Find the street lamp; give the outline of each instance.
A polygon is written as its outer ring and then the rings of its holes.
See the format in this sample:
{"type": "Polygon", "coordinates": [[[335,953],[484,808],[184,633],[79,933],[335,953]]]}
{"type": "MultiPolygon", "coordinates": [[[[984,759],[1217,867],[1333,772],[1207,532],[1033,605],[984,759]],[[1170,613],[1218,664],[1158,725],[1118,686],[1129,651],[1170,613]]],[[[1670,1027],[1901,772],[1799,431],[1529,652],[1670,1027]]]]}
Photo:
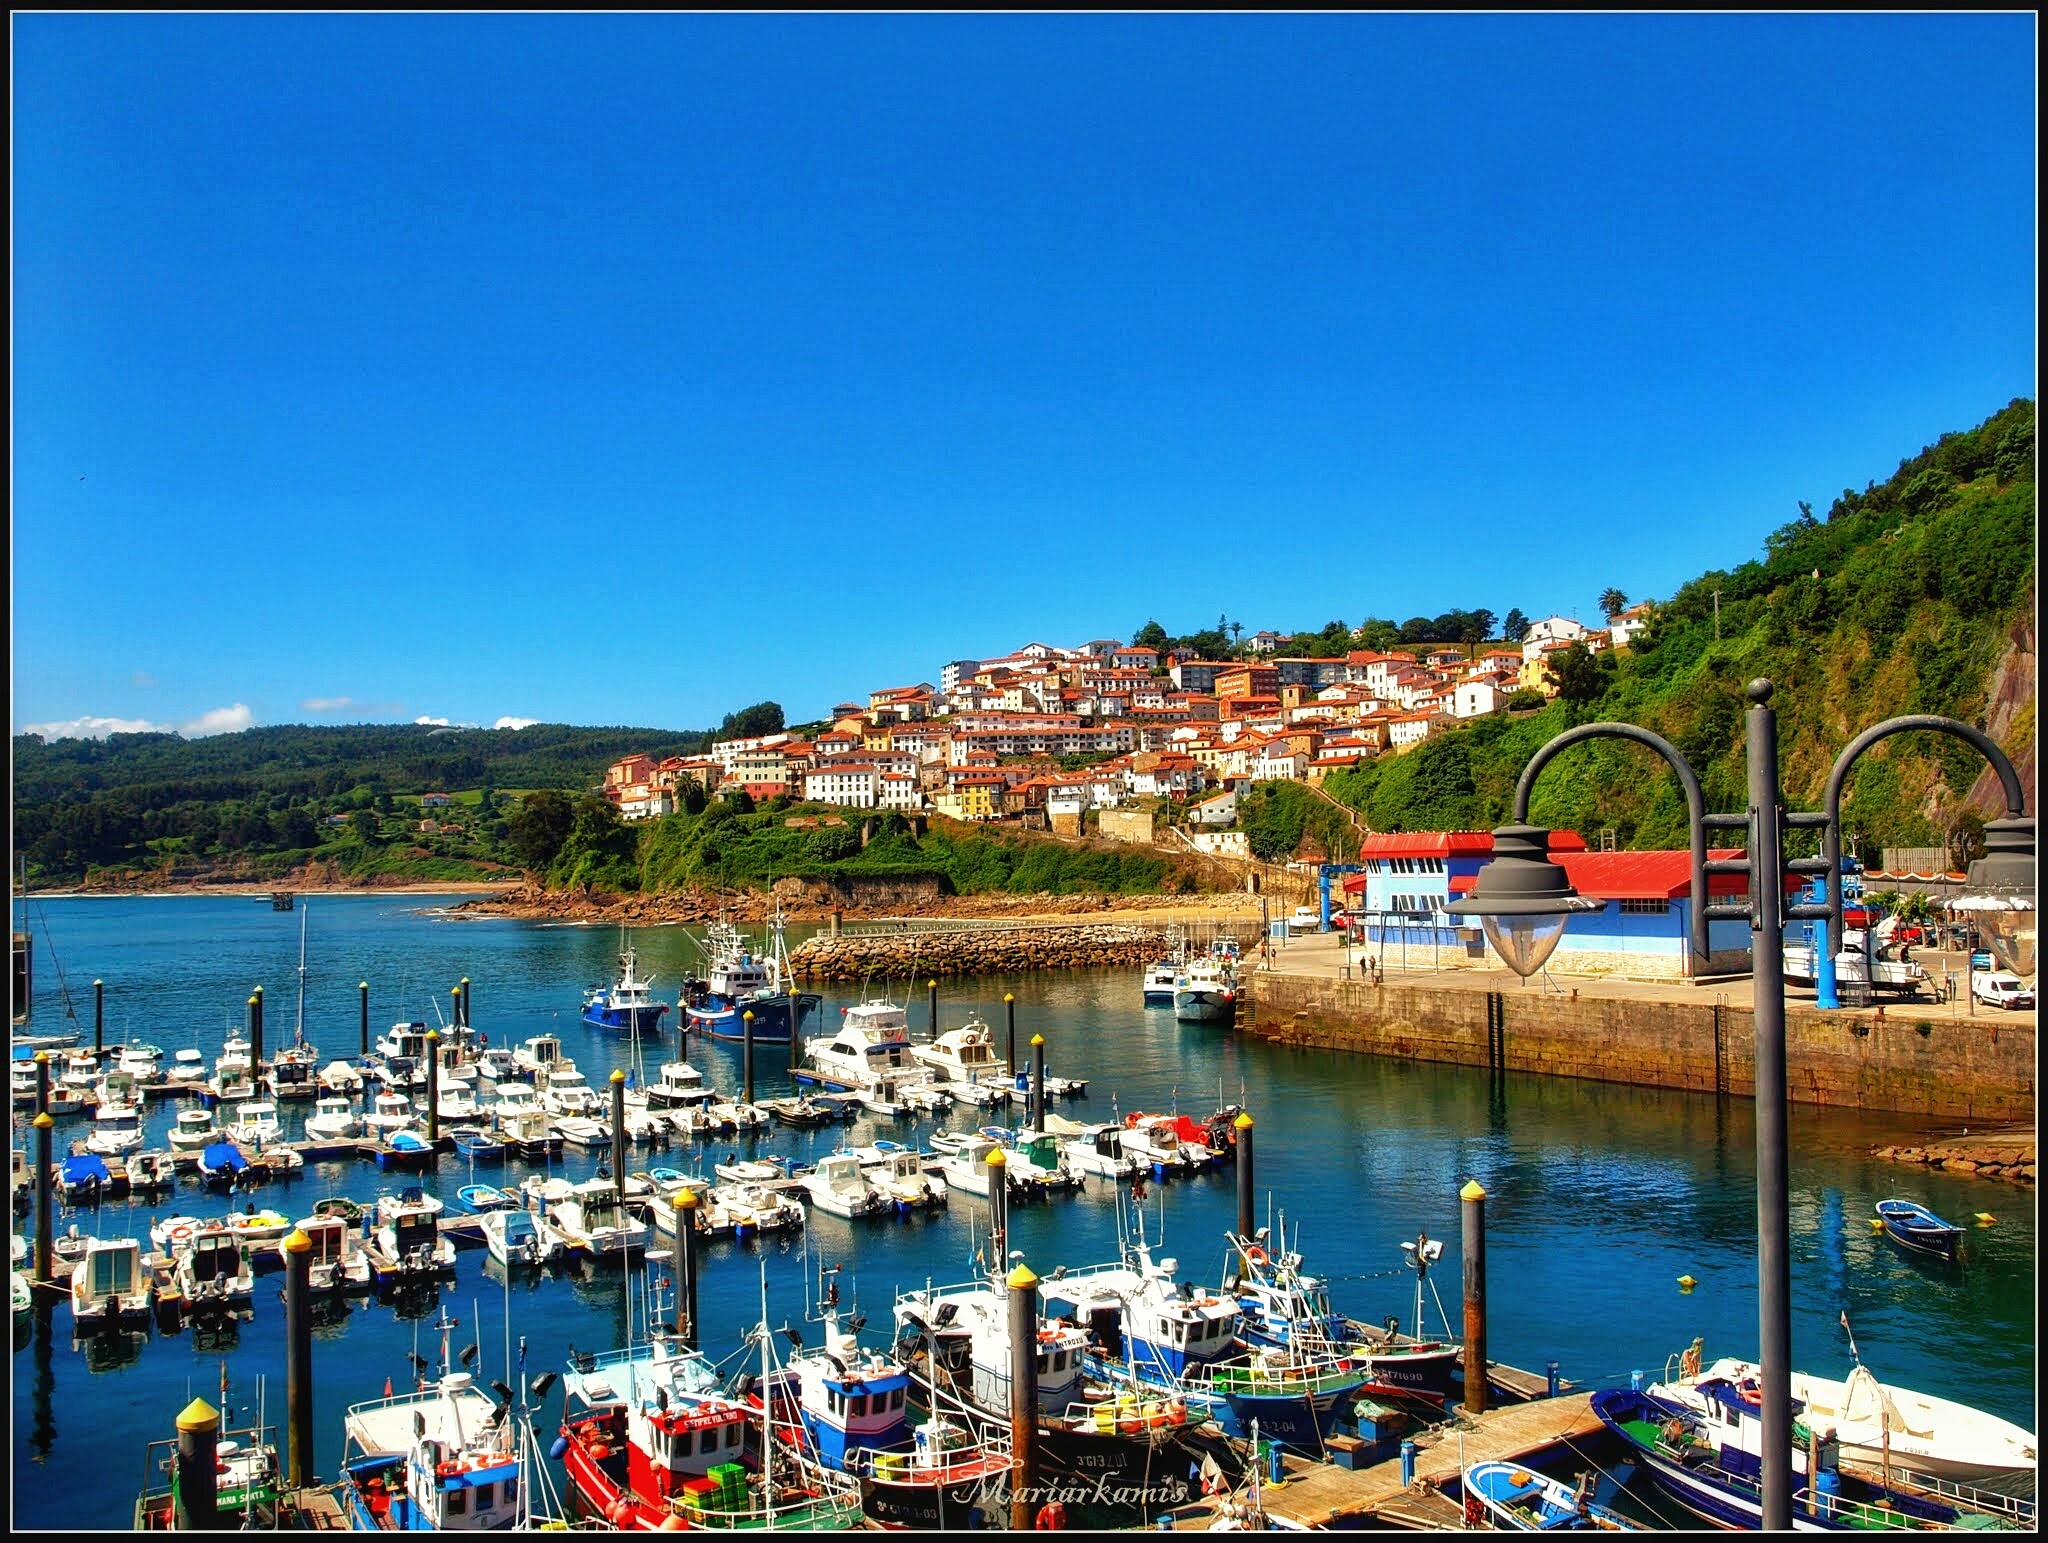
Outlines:
{"type": "Polygon", "coordinates": [[[1987,852],[1970,866],[1966,894],[1953,902],[1953,909],[1972,913],[1998,962],[2017,975],[2033,975],[2037,965],[2032,821],[2005,819],[1991,822],[1986,828],[1987,852]]]}
{"type": "Polygon", "coordinates": [[[1832,767],[1821,813],[1790,813],[1783,808],[1772,682],[1761,678],[1750,682],[1746,731],[1749,811],[1739,815],[1707,815],[1694,769],[1667,740],[1631,724],[1596,723],[1569,730],[1540,747],[1517,781],[1513,822],[1494,831],[1496,858],[1481,868],[1470,895],[1448,906],[1453,913],[1479,916],[1502,959],[1524,979],[1548,959],[1572,911],[1600,908],[1579,898],[1548,854],[1548,832],[1528,823],[1531,790],[1542,768],[1566,747],[1593,738],[1625,738],[1657,750],[1678,776],[1686,796],[1691,850],[1691,973],[1708,962],[1712,919],[1745,919],[1752,932],[1759,1288],[1759,1358],[1762,1385],[1761,1524],[1766,1530],[1792,1528],[1792,1459],[1788,1117],[1784,982],[1785,921],[1829,919],[1834,939],[1841,937],[1840,810],[1846,775],[1865,748],[1892,734],[1924,728],[1970,742],[2000,774],[2008,815],[1987,826],[1988,855],[1971,868],[1971,884],[1988,927],[2005,927],[2012,956],[2032,966],[2034,821],[2024,813],[2024,790],[2007,756],[1981,732],[1955,720],[1919,714],[1885,721],[1854,739],[1832,767]],[[1826,903],[1784,904],[1787,874],[1823,875],[1826,903]],[[1786,829],[1820,829],[1823,856],[1785,861],[1782,850],[1786,829]],[[1708,905],[1709,874],[1746,874],[1749,892],[1742,900],[1708,905]],[[1748,842],[1744,858],[1708,861],[1708,830],[1741,831],[1748,842]]]}

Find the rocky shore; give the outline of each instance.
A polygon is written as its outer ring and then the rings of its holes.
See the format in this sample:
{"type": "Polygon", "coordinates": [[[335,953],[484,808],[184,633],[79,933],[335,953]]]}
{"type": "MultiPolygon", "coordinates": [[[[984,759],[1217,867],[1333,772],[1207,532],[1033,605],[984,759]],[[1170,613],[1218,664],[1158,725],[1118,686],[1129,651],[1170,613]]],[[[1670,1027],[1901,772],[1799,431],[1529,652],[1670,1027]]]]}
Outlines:
{"type": "Polygon", "coordinates": [[[2035,1135],[2030,1132],[1987,1133],[1976,1137],[1965,1135],[1917,1145],[1886,1145],[1873,1148],[1872,1155],[1881,1160],[1923,1164],[1943,1171],[2004,1180],[2024,1185],[2035,1184],[2035,1135]]]}
{"type": "MultiPolygon", "coordinates": [[[[1024,923],[1011,927],[904,929],[899,932],[867,931],[836,936],[818,933],[791,952],[791,965],[804,980],[831,981],[1022,973],[1041,970],[1110,966],[1142,966],[1159,957],[1166,944],[1166,927],[1130,922],[1092,924],[1024,923]]],[[[1255,917],[1247,924],[1222,924],[1246,938],[1256,937],[1258,925],[1255,917]]]]}

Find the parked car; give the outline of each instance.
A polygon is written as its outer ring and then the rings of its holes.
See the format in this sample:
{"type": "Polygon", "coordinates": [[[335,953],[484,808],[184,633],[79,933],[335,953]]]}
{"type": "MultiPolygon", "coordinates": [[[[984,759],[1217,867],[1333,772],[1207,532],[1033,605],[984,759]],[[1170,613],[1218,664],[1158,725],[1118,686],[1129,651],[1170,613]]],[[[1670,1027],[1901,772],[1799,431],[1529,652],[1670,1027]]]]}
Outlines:
{"type": "Polygon", "coordinates": [[[2035,1005],[2035,991],[2010,972],[1998,970],[1974,976],[1972,982],[1973,995],[1977,1001],[2007,1009],[2033,1009],[2035,1005]]]}

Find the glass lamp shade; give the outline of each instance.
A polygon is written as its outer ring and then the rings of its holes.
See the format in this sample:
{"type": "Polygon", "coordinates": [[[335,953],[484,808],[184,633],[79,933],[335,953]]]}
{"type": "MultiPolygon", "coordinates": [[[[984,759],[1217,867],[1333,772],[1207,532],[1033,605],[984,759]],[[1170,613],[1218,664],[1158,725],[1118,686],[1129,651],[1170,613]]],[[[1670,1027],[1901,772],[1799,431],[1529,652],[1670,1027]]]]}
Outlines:
{"type": "Polygon", "coordinates": [[[2036,914],[2034,886],[2034,820],[2030,817],[2007,817],[1986,825],[1987,853],[1971,865],[1968,881],[1970,893],[1952,903],[1953,910],[1972,914],[1999,963],[2017,975],[2032,976],[2036,967],[2036,914]]]}
{"type": "Polygon", "coordinates": [[[1527,978],[1542,968],[1561,940],[1568,920],[1567,914],[1560,912],[1540,915],[1512,915],[1488,914],[1481,917],[1485,933],[1501,960],[1520,977],[1527,978]]]}
{"type": "Polygon", "coordinates": [[[1991,952],[2003,967],[2017,975],[2027,977],[2034,976],[2037,966],[2036,935],[2036,912],[2031,904],[2008,897],[1999,897],[2002,903],[1974,908],[1974,918],[1984,934],[1991,952]]]}

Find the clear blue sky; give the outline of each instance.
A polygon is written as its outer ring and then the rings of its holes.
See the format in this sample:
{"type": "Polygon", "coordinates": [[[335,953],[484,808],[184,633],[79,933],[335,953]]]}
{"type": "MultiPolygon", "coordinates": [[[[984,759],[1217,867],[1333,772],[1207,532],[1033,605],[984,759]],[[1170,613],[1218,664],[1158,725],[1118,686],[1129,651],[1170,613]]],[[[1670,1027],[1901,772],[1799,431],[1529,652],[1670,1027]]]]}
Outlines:
{"type": "Polygon", "coordinates": [[[2036,387],[2035,19],[2031,15],[1203,17],[187,16],[17,14],[13,20],[14,727],[95,719],[187,726],[428,718],[702,726],[766,697],[803,720],[872,687],[935,679],[942,660],[1232,618],[1254,631],[1473,608],[1590,614],[1607,585],[1644,598],[1756,554],[1766,532],[2036,387]]]}

